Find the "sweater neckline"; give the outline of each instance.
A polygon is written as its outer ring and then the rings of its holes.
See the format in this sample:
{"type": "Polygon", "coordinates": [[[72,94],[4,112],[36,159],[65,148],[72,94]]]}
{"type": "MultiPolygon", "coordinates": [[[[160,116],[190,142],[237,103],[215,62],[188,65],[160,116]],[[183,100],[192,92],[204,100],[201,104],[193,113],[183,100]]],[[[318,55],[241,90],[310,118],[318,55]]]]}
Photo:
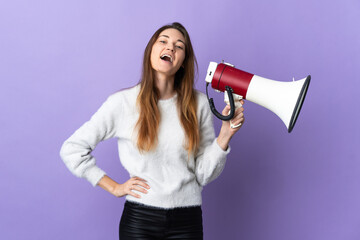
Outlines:
{"type": "Polygon", "coordinates": [[[171,97],[167,99],[159,99],[158,102],[161,103],[165,103],[175,100],[177,97],[177,93],[175,93],[174,96],[171,97]]]}

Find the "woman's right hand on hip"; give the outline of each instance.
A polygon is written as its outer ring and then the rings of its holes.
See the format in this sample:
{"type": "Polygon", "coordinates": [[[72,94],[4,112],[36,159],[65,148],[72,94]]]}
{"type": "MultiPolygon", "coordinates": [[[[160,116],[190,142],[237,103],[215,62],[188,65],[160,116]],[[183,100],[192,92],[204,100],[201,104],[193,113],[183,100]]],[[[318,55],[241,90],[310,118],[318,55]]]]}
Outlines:
{"type": "Polygon", "coordinates": [[[137,194],[135,191],[141,192],[147,194],[148,191],[145,189],[150,189],[150,186],[146,183],[147,181],[139,177],[133,177],[129,179],[129,180],[122,184],[117,184],[113,190],[113,195],[115,195],[117,197],[121,197],[126,195],[130,195],[137,198],[141,198],[141,195],[137,194]]]}

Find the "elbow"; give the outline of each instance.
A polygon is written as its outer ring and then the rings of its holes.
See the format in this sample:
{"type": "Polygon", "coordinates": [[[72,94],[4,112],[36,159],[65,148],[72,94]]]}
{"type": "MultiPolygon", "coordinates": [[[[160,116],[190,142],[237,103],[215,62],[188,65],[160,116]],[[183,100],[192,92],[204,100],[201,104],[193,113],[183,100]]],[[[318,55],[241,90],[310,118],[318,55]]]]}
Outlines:
{"type": "Polygon", "coordinates": [[[204,187],[206,184],[207,186],[207,184],[209,180],[204,174],[196,174],[196,180],[201,187],[204,187]]]}
{"type": "Polygon", "coordinates": [[[72,149],[71,148],[71,144],[69,142],[65,141],[62,145],[59,153],[60,157],[64,163],[68,166],[71,161],[71,160],[73,153],[72,149]]]}
{"type": "Polygon", "coordinates": [[[207,182],[202,180],[203,181],[198,181],[199,185],[202,187],[206,186],[207,184],[207,182]]]}
{"type": "Polygon", "coordinates": [[[198,180],[199,185],[203,187],[205,186],[213,180],[209,178],[204,178],[200,180],[198,180]]]}
{"type": "Polygon", "coordinates": [[[66,165],[66,161],[68,154],[69,150],[68,152],[68,143],[65,141],[62,145],[59,152],[60,157],[66,165]]]}
{"type": "Polygon", "coordinates": [[[64,142],[61,147],[59,153],[60,156],[63,161],[64,159],[64,158],[66,155],[66,148],[67,142],[64,142]]]}
{"type": "Polygon", "coordinates": [[[82,177],[83,173],[83,170],[81,166],[81,157],[74,150],[71,143],[66,141],[62,144],[62,145],[59,153],[60,157],[70,172],[77,177],[82,177]]]}
{"type": "Polygon", "coordinates": [[[196,179],[197,177],[197,182],[203,187],[208,184],[214,180],[219,177],[223,170],[223,166],[222,165],[219,169],[215,169],[211,172],[207,174],[197,174],[196,179]]]}

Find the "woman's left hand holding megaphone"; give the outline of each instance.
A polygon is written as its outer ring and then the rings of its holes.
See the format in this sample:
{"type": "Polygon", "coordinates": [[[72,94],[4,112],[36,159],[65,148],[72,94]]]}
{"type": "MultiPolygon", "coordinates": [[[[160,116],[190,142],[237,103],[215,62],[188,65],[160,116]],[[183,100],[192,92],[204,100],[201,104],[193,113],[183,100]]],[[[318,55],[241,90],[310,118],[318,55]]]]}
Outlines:
{"type": "MultiPolygon", "coordinates": [[[[243,114],[244,108],[242,107],[238,107],[240,108],[236,108],[234,118],[229,121],[222,121],[222,126],[218,138],[217,136],[217,141],[220,147],[224,150],[228,149],[228,144],[234,134],[240,129],[243,124],[245,119],[244,116],[244,112],[243,114]],[[231,127],[231,125],[234,126],[238,126],[236,127],[231,127]]],[[[223,115],[228,115],[228,114],[230,110],[230,105],[226,105],[222,112],[223,115]]],[[[244,102],[245,101],[241,100],[240,101],[240,102],[243,106],[244,102]]]]}

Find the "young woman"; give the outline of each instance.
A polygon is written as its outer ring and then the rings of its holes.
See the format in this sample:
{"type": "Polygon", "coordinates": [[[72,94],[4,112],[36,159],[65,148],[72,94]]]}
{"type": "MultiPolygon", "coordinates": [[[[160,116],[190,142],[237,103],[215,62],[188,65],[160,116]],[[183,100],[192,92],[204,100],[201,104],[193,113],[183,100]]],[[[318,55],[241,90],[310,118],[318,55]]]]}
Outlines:
{"type": "MultiPolygon", "coordinates": [[[[93,116],[65,141],[61,149],[60,154],[67,167],[76,176],[85,178],[94,186],[99,186],[117,197],[127,196],[119,228],[119,236],[122,240],[127,239],[203,239],[202,212],[201,206],[202,200],[201,195],[202,187],[218,177],[224,168],[226,157],[230,150],[228,144],[231,138],[240,128],[230,128],[230,122],[223,122],[219,136],[215,138],[212,117],[206,95],[194,90],[194,77],[196,60],[188,32],[180,23],[175,23],[161,27],[155,32],[148,43],[144,53],[142,79],[138,85],[112,94],[108,98],[93,116]],[[122,184],[116,182],[97,166],[91,153],[99,142],[114,137],[118,139],[119,156],[122,164],[130,175],[130,179],[122,184]]],[[[244,122],[243,108],[239,108],[231,121],[235,125],[244,122]]],[[[230,109],[227,105],[222,112],[226,114],[230,109]]]]}

